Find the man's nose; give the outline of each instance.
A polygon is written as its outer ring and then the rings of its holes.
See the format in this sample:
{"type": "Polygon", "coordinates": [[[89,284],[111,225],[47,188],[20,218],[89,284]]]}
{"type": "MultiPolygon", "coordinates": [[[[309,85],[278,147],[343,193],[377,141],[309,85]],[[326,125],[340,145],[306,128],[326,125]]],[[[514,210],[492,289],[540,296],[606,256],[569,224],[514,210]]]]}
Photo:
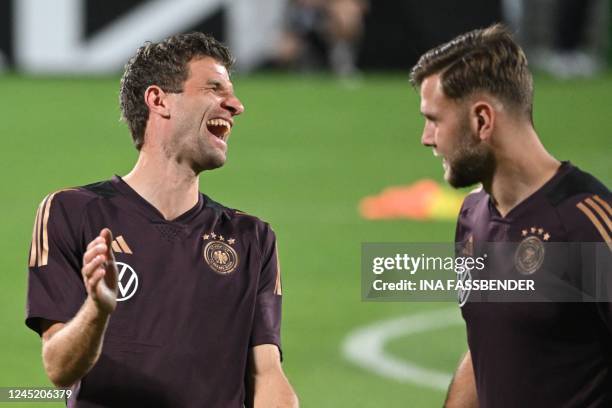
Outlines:
{"type": "Polygon", "coordinates": [[[239,99],[234,95],[233,95],[224,99],[221,106],[231,112],[232,116],[236,116],[239,115],[244,112],[245,109],[243,105],[239,99]]]}
{"type": "Polygon", "coordinates": [[[421,143],[425,146],[430,146],[430,147],[435,145],[434,137],[434,133],[431,128],[427,125],[425,125],[421,138],[421,143]]]}

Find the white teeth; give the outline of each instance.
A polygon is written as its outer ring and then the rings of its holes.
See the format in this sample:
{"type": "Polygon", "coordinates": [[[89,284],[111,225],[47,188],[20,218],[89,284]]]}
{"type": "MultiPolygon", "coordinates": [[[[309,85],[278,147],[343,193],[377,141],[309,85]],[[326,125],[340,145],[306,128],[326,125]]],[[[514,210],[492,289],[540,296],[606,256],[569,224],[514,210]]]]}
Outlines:
{"type": "Polygon", "coordinates": [[[216,126],[222,126],[228,129],[228,130],[231,129],[231,126],[229,122],[223,119],[211,119],[207,121],[207,125],[216,126]]]}
{"type": "Polygon", "coordinates": [[[231,126],[230,122],[220,118],[214,118],[216,119],[211,119],[206,122],[207,125],[212,126],[220,127],[224,127],[225,129],[223,133],[220,137],[225,138],[228,136],[231,131],[231,126]]]}

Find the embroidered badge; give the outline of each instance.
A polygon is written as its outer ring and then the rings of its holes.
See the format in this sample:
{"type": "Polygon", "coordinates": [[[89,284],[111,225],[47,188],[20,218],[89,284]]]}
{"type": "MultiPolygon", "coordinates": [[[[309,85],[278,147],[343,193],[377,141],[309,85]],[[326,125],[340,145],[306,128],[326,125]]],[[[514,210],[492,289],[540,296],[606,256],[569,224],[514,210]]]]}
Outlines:
{"type": "Polygon", "coordinates": [[[223,236],[213,233],[203,235],[204,241],[209,241],[204,244],[203,255],[205,262],[216,272],[220,274],[225,275],[232,273],[237,267],[239,263],[239,258],[237,253],[232,246],[235,242],[235,239],[231,238],[226,240],[223,236]]]}
{"type": "Polygon", "coordinates": [[[525,237],[520,243],[515,253],[514,260],[516,269],[523,275],[530,275],[536,272],[542,265],[545,255],[545,248],[540,236],[547,242],[550,237],[550,235],[541,228],[532,227],[530,230],[523,230],[521,235],[525,237]]]}

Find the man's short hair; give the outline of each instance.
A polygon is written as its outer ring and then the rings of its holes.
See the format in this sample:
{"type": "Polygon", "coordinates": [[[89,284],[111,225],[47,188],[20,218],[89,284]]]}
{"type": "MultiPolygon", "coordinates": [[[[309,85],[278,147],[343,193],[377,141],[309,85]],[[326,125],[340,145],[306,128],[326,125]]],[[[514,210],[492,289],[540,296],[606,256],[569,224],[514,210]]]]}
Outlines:
{"type": "Polygon", "coordinates": [[[150,85],[156,85],[165,91],[177,93],[182,91],[183,84],[187,80],[189,73],[188,64],[192,59],[211,57],[230,70],[234,60],[228,48],[212,37],[198,32],[174,35],[160,42],[146,42],[126,64],[120,87],[120,105],[122,116],[122,120],[126,122],[132,135],[136,147],[139,151],[143,147],[146,124],[149,116],[149,111],[144,99],[144,92],[150,85]]]}
{"type": "Polygon", "coordinates": [[[487,92],[532,120],[533,88],[533,81],[525,54],[521,48],[514,40],[510,31],[503,24],[496,24],[487,28],[474,30],[459,36],[447,43],[434,48],[425,53],[411,71],[410,80],[413,86],[419,87],[427,77],[439,73],[443,92],[449,98],[457,100],[467,97],[478,91],[487,92]]]}

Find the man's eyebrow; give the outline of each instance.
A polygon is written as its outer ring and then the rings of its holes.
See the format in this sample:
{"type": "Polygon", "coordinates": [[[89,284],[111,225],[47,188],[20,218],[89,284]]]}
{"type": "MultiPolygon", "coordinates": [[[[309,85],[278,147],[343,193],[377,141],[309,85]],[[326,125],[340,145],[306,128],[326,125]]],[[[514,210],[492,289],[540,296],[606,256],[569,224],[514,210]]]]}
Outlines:
{"type": "Polygon", "coordinates": [[[214,79],[208,79],[206,82],[207,85],[222,86],[223,86],[223,83],[221,81],[214,79]]]}
{"type": "Polygon", "coordinates": [[[222,91],[228,90],[232,91],[233,90],[233,86],[231,82],[217,79],[208,79],[206,82],[206,86],[212,86],[219,89],[224,90],[222,91]]]}

